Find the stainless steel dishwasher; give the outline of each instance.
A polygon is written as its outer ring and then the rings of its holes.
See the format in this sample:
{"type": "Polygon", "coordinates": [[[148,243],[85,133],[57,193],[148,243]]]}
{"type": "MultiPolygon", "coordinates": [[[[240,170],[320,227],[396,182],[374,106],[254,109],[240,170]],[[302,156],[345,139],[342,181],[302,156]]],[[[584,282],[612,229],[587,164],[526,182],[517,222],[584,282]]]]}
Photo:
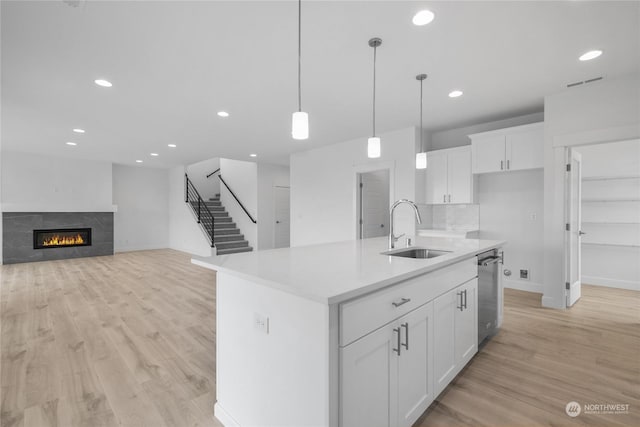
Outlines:
{"type": "Polygon", "coordinates": [[[478,347],[489,337],[497,333],[498,325],[499,307],[499,303],[501,299],[499,294],[500,290],[499,283],[500,277],[499,264],[503,262],[503,253],[495,249],[477,255],[478,263],[478,347]]]}

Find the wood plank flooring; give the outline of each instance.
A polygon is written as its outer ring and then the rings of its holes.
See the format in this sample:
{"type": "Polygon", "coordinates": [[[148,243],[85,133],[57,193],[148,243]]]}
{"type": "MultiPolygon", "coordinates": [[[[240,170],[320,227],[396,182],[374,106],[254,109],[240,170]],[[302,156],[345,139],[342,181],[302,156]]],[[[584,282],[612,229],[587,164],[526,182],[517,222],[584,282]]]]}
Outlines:
{"type": "Polygon", "coordinates": [[[540,294],[505,289],[505,321],[500,332],[491,340],[443,393],[414,427],[465,426],[527,427],[532,426],[640,426],[640,292],[583,285],[581,299],[574,307],[565,311],[546,309],[540,307],[540,294]],[[585,414],[584,404],[608,404],[612,403],[629,404],[629,414],[585,414]],[[582,404],[582,413],[573,419],[566,414],[565,407],[571,400],[582,404]]]}
{"type": "Polygon", "coordinates": [[[191,265],[188,254],[168,250],[125,253],[104,257],[0,266],[1,390],[1,406],[0,423],[2,427],[93,426],[220,426],[212,416],[215,397],[215,272],[191,265]]]}
{"type": "MultiPolygon", "coordinates": [[[[215,396],[215,273],[190,264],[188,255],[170,250],[125,253],[117,256],[0,266],[0,352],[0,425],[4,427],[87,426],[219,426],[211,414],[215,396]]],[[[504,326],[500,332],[472,361],[414,427],[461,426],[640,426],[640,293],[584,285],[582,298],[572,310],[559,311],[540,308],[540,295],[506,289],[504,326]],[[565,414],[565,404],[574,400],[580,403],[613,403],[630,404],[629,413],[614,415],[582,414],[572,419],[565,414]]]]}

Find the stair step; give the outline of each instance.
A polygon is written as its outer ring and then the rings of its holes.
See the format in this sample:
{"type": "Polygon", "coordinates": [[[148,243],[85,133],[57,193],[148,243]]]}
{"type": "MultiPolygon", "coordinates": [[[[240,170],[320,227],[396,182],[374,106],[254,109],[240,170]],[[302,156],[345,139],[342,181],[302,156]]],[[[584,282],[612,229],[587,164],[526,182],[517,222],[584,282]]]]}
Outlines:
{"type": "Polygon", "coordinates": [[[237,248],[227,249],[217,250],[217,255],[225,255],[244,252],[249,252],[253,250],[253,248],[251,247],[243,247],[241,248],[237,248]]]}
{"type": "Polygon", "coordinates": [[[240,241],[244,239],[244,235],[240,234],[231,234],[225,235],[215,234],[214,236],[214,240],[215,244],[229,242],[234,241],[232,242],[239,241],[240,241]]]}
{"type": "MultiPolygon", "coordinates": [[[[220,237],[220,236],[235,235],[233,236],[240,235],[240,230],[236,228],[222,229],[217,229],[216,227],[214,234],[214,241],[220,237]]],[[[207,229],[208,233],[210,232],[210,229],[207,229]]]]}
{"type": "Polygon", "coordinates": [[[216,242],[215,245],[216,246],[218,250],[223,250],[227,249],[236,248],[248,247],[249,245],[248,241],[244,240],[237,240],[239,241],[221,242],[216,242]]]}
{"type": "Polygon", "coordinates": [[[215,197],[213,198],[209,198],[208,201],[213,202],[218,202],[220,201],[219,197],[215,197]]]}

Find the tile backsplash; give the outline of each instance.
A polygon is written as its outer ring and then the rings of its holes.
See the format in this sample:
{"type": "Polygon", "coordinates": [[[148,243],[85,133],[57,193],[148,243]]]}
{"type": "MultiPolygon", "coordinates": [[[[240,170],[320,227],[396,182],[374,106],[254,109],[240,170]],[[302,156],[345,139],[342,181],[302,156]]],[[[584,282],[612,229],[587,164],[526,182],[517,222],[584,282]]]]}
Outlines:
{"type": "Polygon", "coordinates": [[[417,227],[423,229],[428,228],[460,231],[475,230],[479,230],[479,205],[475,204],[453,204],[449,205],[424,205],[420,206],[420,212],[424,219],[423,224],[417,227]]]}

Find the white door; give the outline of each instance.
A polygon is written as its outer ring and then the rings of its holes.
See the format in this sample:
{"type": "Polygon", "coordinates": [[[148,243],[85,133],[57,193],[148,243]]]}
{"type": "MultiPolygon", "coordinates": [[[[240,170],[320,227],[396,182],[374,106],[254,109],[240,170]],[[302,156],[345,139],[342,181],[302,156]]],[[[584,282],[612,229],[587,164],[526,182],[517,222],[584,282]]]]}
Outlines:
{"type": "Polygon", "coordinates": [[[389,170],[380,170],[360,174],[360,237],[365,238],[378,237],[387,235],[389,231],[389,170]]]}
{"type": "Polygon", "coordinates": [[[427,152],[427,158],[426,181],[426,204],[442,204],[447,203],[447,196],[448,192],[447,185],[447,154],[439,152],[427,152]]]}
{"type": "Polygon", "coordinates": [[[432,375],[432,359],[429,355],[433,350],[433,303],[428,303],[410,313],[399,320],[401,336],[401,353],[398,359],[398,427],[411,427],[428,407],[434,399],[432,375]]]}
{"type": "Polygon", "coordinates": [[[447,167],[448,183],[448,196],[447,201],[451,203],[472,203],[472,185],[471,162],[471,150],[466,150],[456,150],[448,153],[447,167]]]}
{"type": "Polygon", "coordinates": [[[473,173],[480,174],[478,173],[497,172],[505,170],[505,135],[497,135],[473,139],[472,143],[473,173]]]}
{"type": "Polygon", "coordinates": [[[457,366],[461,367],[465,365],[477,351],[478,328],[477,301],[477,278],[457,288],[457,292],[461,301],[459,301],[461,308],[456,310],[455,329],[455,357],[457,366]]]}
{"type": "Polygon", "coordinates": [[[570,307],[581,297],[581,236],[583,233],[581,227],[581,154],[574,150],[569,148],[567,157],[570,170],[567,171],[566,188],[566,220],[568,230],[565,231],[565,246],[566,260],[565,267],[567,288],[566,291],[566,306],[570,307]]]}
{"type": "Polygon", "coordinates": [[[290,247],[290,188],[286,187],[274,187],[274,218],[275,222],[274,231],[274,248],[290,247]]]}
{"type": "Polygon", "coordinates": [[[542,129],[537,129],[532,131],[509,134],[506,137],[506,161],[505,170],[520,170],[538,168],[542,168],[544,160],[543,157],[543,150],[544,142],[542,129]]]}
{"type": "Polygon", "coordinates": [[[397,365],[397,348],[402,331],[396,325],[382,328],[341,349],[341,427],[396,427],[398,418],[397,407],[398,370],[397,365]]]}
{"type": "Polygon", "coordinates": [[[434,370],[433,374],[434,382],[434,396],[438,396],[443,391],[446,386],[456,375],[455,351],[455,346],[454,335],[456,310],[460,308],[461,297],[456,294],[457,289],[454,289],[434,300],[434,370]]]}

